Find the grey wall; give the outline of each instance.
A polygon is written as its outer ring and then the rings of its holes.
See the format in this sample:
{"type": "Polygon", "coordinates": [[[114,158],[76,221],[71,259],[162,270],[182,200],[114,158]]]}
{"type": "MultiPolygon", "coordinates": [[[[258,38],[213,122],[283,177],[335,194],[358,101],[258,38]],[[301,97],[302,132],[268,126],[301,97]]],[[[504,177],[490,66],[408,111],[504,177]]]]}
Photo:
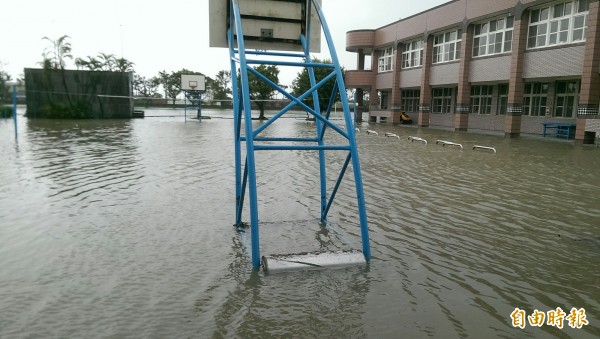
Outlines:
{"type": "Polygon", "coordinates": [[[86,71],[42,69],[25,69],[27,116],[43,118],[131,118],[133,113],[132,84],[133,74],[128,72],[86,71]]]}

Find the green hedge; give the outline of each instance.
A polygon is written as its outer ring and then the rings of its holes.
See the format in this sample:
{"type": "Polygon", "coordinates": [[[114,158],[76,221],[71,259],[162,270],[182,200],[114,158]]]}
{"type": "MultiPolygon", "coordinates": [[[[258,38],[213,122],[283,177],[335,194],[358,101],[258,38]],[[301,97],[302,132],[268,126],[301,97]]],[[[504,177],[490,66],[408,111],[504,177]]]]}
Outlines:
{"type": "Polygon", "coordinates": [[[0,112],[0,118],[11,118],[13,113],[12,111],[12,107],[10,106],[2,106],[0,112]]]}
{"type": "Polygon", "coordinates": [[[44,114],[39,116],[40,117],[52,119],[88,119],[92,118],[88,104],[83,101],[76,101],[70,105],[58,102],[51,102],[45,107],[44,114]]]}

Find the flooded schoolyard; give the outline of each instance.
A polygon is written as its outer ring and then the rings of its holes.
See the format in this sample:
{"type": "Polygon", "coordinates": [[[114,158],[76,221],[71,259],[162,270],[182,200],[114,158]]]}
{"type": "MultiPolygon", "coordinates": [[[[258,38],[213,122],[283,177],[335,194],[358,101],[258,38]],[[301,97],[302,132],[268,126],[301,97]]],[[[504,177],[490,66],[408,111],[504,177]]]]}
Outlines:
{"type": "MultiPolygon", "coordinates": [[[[187,338],[226,337],[451,338],[470,337],[595,338],[600,334],[600,148],[576,146],[570,141],[535,137],[508,139],[503,136],[386,125],[363,125],[357,139],[362,169],[373,258],[369,266],[327,271],[311,271],[274,275],[252,270],[244,239],[234,228],[235,185],[233,147],[233,121],[226,112],[204,111],[213,119],[185,121],[181,111],[147,110],[145,120],[33,120],[19,116],[16,140],[11,119],[0,120],[0,338],[90,338],[103,337],[187,338]],[[584,309],[588,325],[573,329],[566,320],[562,329],[549,325],[513,328],[511,314],[517,307],[530,315],[535,311],[549,312],[559,307],[568,314],[572,308],[584,309]],[[464,148],[436,145],[438,139],[461,143],[464,148]],[[498,153],[471,149],[475,144],[494,147],[498,153]],[[408,141],[408,136],[419,136],[429,143],[408,141]],[[364,133],[365,127],[379,132],[378,136],[364,133]],[[384,132],[396,133],[400,138],[385,138],[384,132]]],[[[260,219],[268,224],[304,222],[315,223],[319,212],[318,170],[314,152],[261,152],[257,159],[260,219]]],[[[309,241],[360,243],[352,185],[343,185],[328,219],[343,237],[320,230],[309,241]]],[[[316,128],[299,117],[280,120],[273,131],[302,137],[316,128]]],[[[287,237],[275,240],[282,249],[293,245],[287,237]]]]}

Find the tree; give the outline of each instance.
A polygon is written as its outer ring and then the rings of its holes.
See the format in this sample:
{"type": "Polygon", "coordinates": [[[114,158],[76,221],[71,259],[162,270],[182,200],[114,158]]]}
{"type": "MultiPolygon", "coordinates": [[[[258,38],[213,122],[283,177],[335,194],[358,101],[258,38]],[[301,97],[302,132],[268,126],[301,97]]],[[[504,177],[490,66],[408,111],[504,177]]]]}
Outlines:
{"type": "Polygon", "coordinates": [[[97,58],[89,56],[87,56],[87,60],[80,58],[75,58],[75,64],[79,70],[81,68],[86,68],[91,71],[104,71],[121,72],[125,72],[134,71],[133,67],[134,63],[124,58],[116,58],[113,54],[99,53],[97,58]]]}
{"type": "Polygon", "coordinates": [[[202,73],[198,72],[191,71],[184,68],[176,72],[172,72],[169,74],[164,71],[159,72],[158,80],[161,86],[162,85],[165,92],[165,97],[172,99],[174,104],[177,97],[182,91],[181,86],[181,74],[199,75],[203,75],[202,73]]]}
{"type": "Polygon", "coordinates": [[[8,96],[9,90],[9,86],[6,84],[11,80],[11,76],[5,71],[0,68],[0,103],[1,105],[8,96]]]}
{"type": "Polygon", "coordinates": [[[159,78],[155,77],[148,79],[144,77],[134,73],[134,78],[133,87],[135,91],[136,95],[142,97],[146,107],[148,106],[150,100],[149,98],[153,97],[157,94],[158,90],[159,82],[159,78]]]}
{"type": "MultiPolygon", "coordinates": [[[[302,72],[298,73],[292,84],[293,91],[293,95],[297,97],[303,94],[311,88],[308,71],[305,67],[302,72]]],[[[319,107],[322,113],[327,109],[335,83],[335,77],[318,89],[319,107]]],[[[320,68],[313,68],[316,82],[317,83],[327,77],[332,71],[331,69],[319,67],[320,68]]],[[[321,60],[317,58],[313,58],[311,62],[316,63],[332,64],[331,60],[327,59],[321,60]]],[[[309,95],[304,101],[308,106],[314,108],[313,96],[309,95]]],[[[340,100],[339,90],[336,96],[336,101],[340,100]]],[[[343,68],[341,72],[344,72],[343,68]]]]}
{"type": "Polygon", "coordinates": [[[165,98],[169,98],[168,92],[167,89],[167,84],[169,80],[169,73],[163,70],[164,71],[160,71],[158,75],[159,83],[163,88],[164,92],[164,96],[165,98]]]}
{"type": "Polygon", "coordinates": [[[2,64],[0,64],[0,118],[4,118],[9,116],[12,114],[12,110],[3,107],[4,101],[10,97],[10,87],[8,83],[11,79],[10,75],[2,69],[2,64]]]}
{"type": "MultiPolygon", "coordinates": [[[[9,108],[2,105],[6,99],[11,96],[10,95],[9,87],[6,83],[12,79],[9,74],[0,68],[0,118],[4,118],[12,116],[12,110],[9,108]]],[[[0,63],[0,67],[2,66],[0,63]]]]}
{"type": "Polygon", "coordinates": [[[231,72],[228,70],[220,70],[217,74],[212,82],[212,87],[214,94],[214,100],[227,100],[231,99],[230,95],[232,94],[231,85],[231,72]]]}
{"type": "Polygon", "coordinates": [[[55,40],[53,40],[47,37],[43,37],[42,40],[46,40],[50,42],[52,46],[47,47],[43,54],[44,59],[42,63],[45,69],[51,68],[64,70],[66,67],[66,63],[65,59],[71,59],[73,58],[71,54],[72,48],[70,42],[66,41],[71,37],[67,35],[64,35],[59,38],[55,40]]]}
{"type": "Polygon", "coordinates": [[[104,71],[113,71],[116,57],[112,54],[108,54],[104,53],[99,52],[101,53],[98,53],[98,58],[102,66],[101,65],[101,70],[104,71]]]}
{"type": "Polygon", "coordinates": [[[80,66],[82,68],[86,68],[91,71],[98,71],[102,70],[102,65],[101,61],[95,58],[96,57],[87,56],[87,60],[85,60],[81,58],[76,58],[75,60],[75,64],[79,70],[80,66]]]}
{"type": "Polygon", "coordinates": [[[129,71],[133,72],[134,70],[133,65],[136,64],[124,58],[118,58],[114,60],[114,67],[113,71],[124,72],[129,72],[129,71]]]}
{"type": "Polygon", "coordinates": [[[64,90],[70,109],[74,109],[74,107],[65,77],[66,59],[72,59],[71,51],[72,49],[70,42],[66,40],[71,37],[67,35],[63,35],[59,39],[53,40],[47,37],[43,37],[42,40],[46,40],[50,42],[51,46],[47,47],[44,52],[43,68],[45,69],[47,74],[52,69],[60,71],[62,83],[64,90]]]}
{"type": "MultiPolygon", "coordinates": [[[[252,73],[248,72],[248,78],[250,98],[256,104],[260,111],[259,120],[265,120],[264,112],[266,105],[266,100],[272,99],[275,89],[268,84],[260,79],[252,73]]],[[[278,66],[270,65],[260,65],[254,68],[254,69],[268,79],[278,85],[279,80],[278,78],[279,72],[278,66]]]]}

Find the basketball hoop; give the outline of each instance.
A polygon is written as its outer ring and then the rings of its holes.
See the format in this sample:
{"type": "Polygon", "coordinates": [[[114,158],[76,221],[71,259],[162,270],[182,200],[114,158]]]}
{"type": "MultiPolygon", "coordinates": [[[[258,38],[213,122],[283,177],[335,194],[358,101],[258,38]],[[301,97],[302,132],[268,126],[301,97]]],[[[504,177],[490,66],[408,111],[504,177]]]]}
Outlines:
{"type": "Polygon", "coordinates": [[[181,90],[185,92],[200,92],[200,93],[205,91],[205,76],[197,74],[181,74],[181,90]]]}

